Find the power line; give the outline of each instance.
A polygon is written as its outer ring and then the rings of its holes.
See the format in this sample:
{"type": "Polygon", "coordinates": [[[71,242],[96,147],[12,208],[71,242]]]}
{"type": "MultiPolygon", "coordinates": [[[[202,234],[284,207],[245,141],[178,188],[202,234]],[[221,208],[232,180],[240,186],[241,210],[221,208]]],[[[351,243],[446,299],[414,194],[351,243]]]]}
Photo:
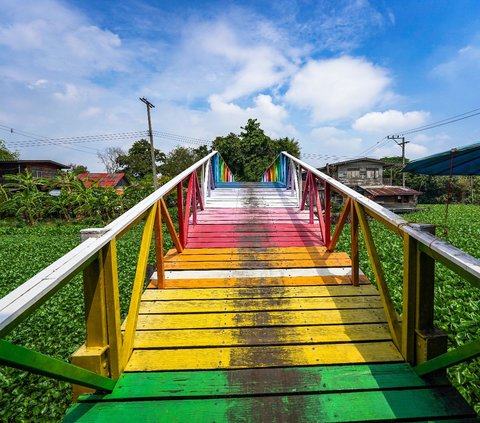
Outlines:
{"type": "Polygon", "coordinates": [[[480,115],[480,109],[475,109],[476,113],[468,112],[440,121],[431,124],[405,131],[400,133],[400,135],[407,135],[442,126],[470,118],[475,116],[480,115]]]}

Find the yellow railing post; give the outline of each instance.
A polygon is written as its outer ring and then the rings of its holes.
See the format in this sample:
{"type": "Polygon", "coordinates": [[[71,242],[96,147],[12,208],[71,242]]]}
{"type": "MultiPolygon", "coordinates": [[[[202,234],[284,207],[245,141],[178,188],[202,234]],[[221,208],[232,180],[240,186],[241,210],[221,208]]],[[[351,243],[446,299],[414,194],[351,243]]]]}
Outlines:
{"type": "MultiPolygon", "coordinates": [[[[105,290],[105,277],[103,261],[103,257],[100,252],[95,259],[83,270],[84,301],[86,329],[86,342],[72,356],[71,363],[105,376],[109,376],[109,368],[107,352],[108,348],[108,337],[105,290]]],[[[98,238],[105,232],[101,229],[89,229],[81,231],[81,240],[83,241],[89,238],[98,238]]],[[[73,388],[73,395],[75,399],[79,394],[92,391],[91,389],[74,385],[73,388]]]]}
{"type": "Polygon", "coordinates": [[[108,339],[108,352],[110,375],[113,379],[118,379],[123,369],[121,361],[122,341],[119,292],[118,271],[117,258],[116,239],[112,239],[102,250],[104,270],[105,292],[108,339]]]}

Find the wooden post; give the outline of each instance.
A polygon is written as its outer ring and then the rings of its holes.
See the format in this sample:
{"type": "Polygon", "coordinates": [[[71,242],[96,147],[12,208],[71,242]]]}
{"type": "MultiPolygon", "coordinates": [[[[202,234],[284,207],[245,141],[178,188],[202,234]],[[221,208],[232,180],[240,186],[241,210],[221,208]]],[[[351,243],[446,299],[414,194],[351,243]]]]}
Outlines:
{"type": "MultiPolygon", "coordinates": [[[[87,266],[83,272],[84,301],[86,328],[86,342],[71,356],[71,363],[104,376],[109,376],[109,369],[107,353],[108,347],[107,315],[106,308],[104,263],[103,262],[103,256],[100,252],[96,259],[87,266]]],[[[98,238],[104,234],[106,230],[94,228],[82,230],[80,236],[82,242],[89,238],[98,238]]],[[[94,392],[90,389],[77,385],[73,385],[73,397],[77,398],[81,393],[94,392]]]]}
{"type": "MultiPolygon", "coordinates": [[[[418,242],[405,233],[404,238],[404,261],[402,331],[402,354],[406,360],[413,364],[419,364],[447,351],[447,338],[434,324],[434,294],[435,260],[427,254],[420,250],[418,242]]],[[[419,230],[435,234],[435,226],[428,224],[409,224],[419,230]]]]}
{"type": "Polygon", "coordinates": [[[325,237],[324,242],[327,247],[330,243],[331,237],[331,193],[330,184],[325,181],[324,188],[324,195],[325,217],[325,237]]]}
{"type": "Polygon", "coordinates": [[[184,238],[184,223],[183,202],[183,181],[181,181],[177,186],[177,202],[179,233],[179,237],[183,248],[185,247],[184,238]]]}
{"type": "Polygon", "coordinates": [[[352,282],[354,286],[359,286],[359,268],[358,235],[358,218],[355,207],[355,200],[351,199],[350,206],[351,207],[350,214],[351,236],[351,263],[352,261],[351,272],[352,282]]]}
{"type": "Polygon", "coordinates": [[[118,379],[123,369],[121,361],[122,340],[119,292],[118,272],[117,257],[116,240],[114,239],[102,249],[104,269],[106,309],[107,319],[108,341],[108,351],[110,375],[113,379],[118,379]]]}
{"type": "Polygon", "coordinates": [[[313,184],[317,183],[316,182],[315,179],[311,173],[310,172],[309,192],[309,218],[310,224],[314,224],[314,203],[315,205],[314,196],[314,189],[313,184]]]}
{"type": "Polygon", "coordinates": [[[417,300],[416,296],[417,286],[417,241],[409,235],[404,232],[403,247],[403,295],[402,318],[402,354],[405,360],[415,365],[415,347],[416,311],[416,306],[417,300]]]}

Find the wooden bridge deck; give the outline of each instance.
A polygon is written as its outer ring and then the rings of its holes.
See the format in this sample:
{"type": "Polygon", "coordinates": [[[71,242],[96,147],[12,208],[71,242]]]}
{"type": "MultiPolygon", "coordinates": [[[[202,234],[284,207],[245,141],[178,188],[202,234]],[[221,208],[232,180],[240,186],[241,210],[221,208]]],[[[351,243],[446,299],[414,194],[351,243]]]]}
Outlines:
{"type": "Polygon", "coordinates": [[[317,223],[309,224],[309,213],[299,212],[296,198],[286,197],[283,189],[271,188],[264,191],[257,186],[217,189],[207,203],[207,208],[197,216],[197,224],[190,226],[187,248],[181,255],[172,250],[166,256],[166,289],[147,289],[142,298],[133,353],[124,373],[111,394],[84,396],[69,412],[65,421],[206,421],[265,422],[424,421],[476,421],[473,412],[443,377],[425,380],[417,376],[403,358],[392,341],[378,292],[362,274],[360,287],[351,286],[351,261],[346,253],[328,253],[323,245],[317,223]]]}

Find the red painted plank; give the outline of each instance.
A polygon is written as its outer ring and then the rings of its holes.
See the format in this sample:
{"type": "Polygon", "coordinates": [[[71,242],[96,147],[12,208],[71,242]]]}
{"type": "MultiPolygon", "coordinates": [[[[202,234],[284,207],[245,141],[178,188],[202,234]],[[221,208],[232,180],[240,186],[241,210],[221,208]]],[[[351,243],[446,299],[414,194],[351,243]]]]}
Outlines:
{"type": "Polygon", "coordinates": [[[266,241],[250,241],[244,242],[236,240],[222,241],[218,240],[209,242],[198,242],[194,240],[189,240],[187,244],[187,248],[226,248],[233,247],[231,248],[246,247],[284,247],[307,246],[323,246],[323,243],[319,240],[309,240],[287,241],[272,240],[266,241]]]}

